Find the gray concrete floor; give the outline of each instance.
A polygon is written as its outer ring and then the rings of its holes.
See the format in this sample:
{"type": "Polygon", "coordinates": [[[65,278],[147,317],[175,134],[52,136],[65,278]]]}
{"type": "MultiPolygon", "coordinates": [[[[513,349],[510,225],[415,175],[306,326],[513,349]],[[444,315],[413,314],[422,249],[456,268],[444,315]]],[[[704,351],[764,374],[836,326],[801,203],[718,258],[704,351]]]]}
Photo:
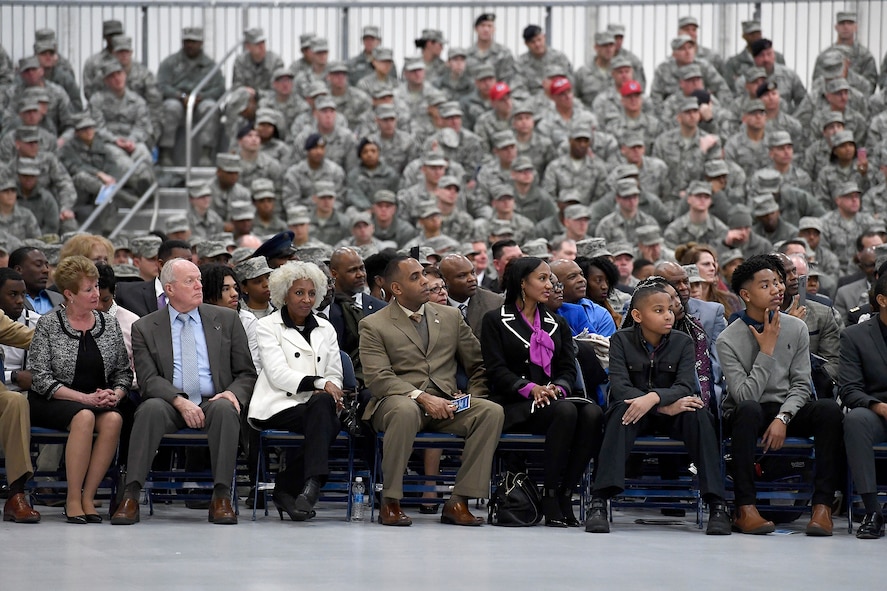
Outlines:
{"type": "MultiPolygon", "coordinates": [[[[636,525],[636,518],[663,519],[656,511],[617,511],[610,535],[592,535],[578,529],[480,527],[476,529],[441,525],[434,516],[418,515],[415,509],[406,509],[415,521],[410,528],[389,528],[374,524],[346,524],[341,505],[323,505],[315,519],[307,523],[279,522],[276,513],[250,521],[251,511],[244,509],[238,526],[217,526],[206,522],[206,513],[174,505],[157,505],[151,517],[143,505],[142,522],[132,527],[65,524],[58,509],[40,507],[44,519],[39,525],[0,524],[0,589],[120,590],[143,589],[186,590],[369,589],[401,590],[526,589],[714,590],[741,589],[819,590],[848,587],[856,591],[885,589],[883,563],[887,540],[861,541],[846,533],[846,519],[839,519],[833,538],[809,538],[800,533],[789,535],[709,537],[688,521],[682,525],[636,525]]],[[[802,532],[806,518],[785,527],[802,532]]]]}

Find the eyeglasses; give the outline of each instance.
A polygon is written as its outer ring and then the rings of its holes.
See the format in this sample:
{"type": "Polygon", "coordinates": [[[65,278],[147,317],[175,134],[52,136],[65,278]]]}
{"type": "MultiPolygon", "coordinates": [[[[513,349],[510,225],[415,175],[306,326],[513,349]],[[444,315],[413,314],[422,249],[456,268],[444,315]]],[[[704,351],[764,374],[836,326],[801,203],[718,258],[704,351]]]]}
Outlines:
{"type": "Polygon", "coordinates": [[[446,291],[448,286],[442,285],[431,288],[429,291],[434,294],[438,294],[442,291],[446,291]]]}
{"type": "Polygon", "coordinates": [[[554,282],[552,289],[557,292],[563,292],[564,288],[564,284],[559,282],[555,283],[554,282]]]}

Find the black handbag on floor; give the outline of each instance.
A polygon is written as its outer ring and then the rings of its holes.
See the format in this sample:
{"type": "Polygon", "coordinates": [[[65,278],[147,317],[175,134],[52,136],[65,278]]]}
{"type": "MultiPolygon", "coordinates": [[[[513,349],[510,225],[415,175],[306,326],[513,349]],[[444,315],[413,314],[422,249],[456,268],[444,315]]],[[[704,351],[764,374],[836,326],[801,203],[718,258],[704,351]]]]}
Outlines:
{"type": "Polygon", "coordinates": [[[506,472],[499,480],[489,504],[488,523],[508,527],[526,527],[538,524],[542,520],[541,502],[536,485],[526,473],[506,472]]]}

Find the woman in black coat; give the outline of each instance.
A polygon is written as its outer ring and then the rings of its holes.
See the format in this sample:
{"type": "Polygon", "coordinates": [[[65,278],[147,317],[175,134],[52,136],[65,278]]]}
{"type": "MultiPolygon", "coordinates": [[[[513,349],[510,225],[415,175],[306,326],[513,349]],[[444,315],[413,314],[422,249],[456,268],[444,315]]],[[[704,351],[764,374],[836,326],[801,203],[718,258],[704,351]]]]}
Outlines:
{"type": "Polygon", "coordinates": [[[505,305],[489,312],[483,318],[481,346],[492,400],[502,405],[505,413],[504,431],[545,434],[543,512],[548,526],[563,527],[580,525],[572,510],[572,493],[591,459],[599,450],[602,437],[602,413],[600,407],[590,402],[564,400],[572,394],[576,379],[575,351],[570,328],[562,318],[550,312],[544,307],[554,292],[549,264],[537,258],[528,257],[512,260],[504,271],[505,305]]]}

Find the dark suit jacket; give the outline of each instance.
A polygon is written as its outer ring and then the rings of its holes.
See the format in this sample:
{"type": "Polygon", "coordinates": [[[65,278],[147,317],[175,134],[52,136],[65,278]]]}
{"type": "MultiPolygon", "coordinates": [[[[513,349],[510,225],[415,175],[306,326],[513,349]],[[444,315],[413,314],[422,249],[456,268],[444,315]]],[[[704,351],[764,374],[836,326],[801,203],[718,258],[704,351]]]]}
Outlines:
{"type": "MultiPolygon", "coordinates": [[[[561,386],[567,394],[572,393],[576,378],[575,355],[570,327],[563,318],[543,309],[540,326],[552,339],[555,347],[551,368],[551,376],[546,376],[542,368],[529,362],[529,349],[532,331],[514,304],[506,304],[485,314],[483,321],[484,328],[481,346],[491,400],[504,405],[512,403],[526,403],[526,399],[518,391],[531,382],[540,385],[551,383],[561,386]]],[[[530,405],[525,404],[527,413],[530,405]]]]}
{"type": "Polygon", "coordinates": [[[501,307],[504,302],[504,296],[479,287],[476,291],[474,296],[470,297],[467,312],[467,322],[475,335],[480,341],[484,316],[490,311],[501,307]]]}
{"type": "MultiPolygon", "coordinates": [[[[44,290],[53,305],[53,310],[57,309],[63,304],[65,300],[64,296],[60,293],[47,288],[44,290]]],[[[27,309],[35,313],[33,306],[27,298],[24,299],[24,304],[27,309]]]]}
{"type": "Polygon", "coordinates": [[[118,305],[142,317],[158,310],[157,301],[157,296],[155,295],[154,280],[149,281],[143,281],[118,283],[116,288],[115,299],[118,305]]]}
{"type": "Polygon", "coordinates": [[[876,402],[887,402],[887,373],[884,369],[887,365],[887,346],[881,333],[878,316],[876,316],[862,323],[847,327],[841,335],[840,344],[840,357],[837,382],[839,395],[845,406],[849,408],[861,407],[865,408],[876,402]]]}
{"type": "MultiPolygon", "coordinates": [[[[214,387],[217,393],[229,390],[238,398],[242,408],[246,407],[252,393],[257,377],[250,352],[245,331],[237,313],[232,310],[202,303],[199,308],[205,334],[209,361],[214,387]]],[[[149,314],[132,325],[132,340],[133,356],[143,398],[162,398],[171,404],[176,397],[185,395],[172,384],[173,374],[173,351],[169,312],[165,309],[149,314]]]]}
{"type": "Polygon", "coordinates": [[[484,370],[479,343],[457,309],[432,303],[424,304],[429,336],[428,350],[424,349],[415,325],[393,300],[382,312],[365,317],[360,322],[360,356],[367,385],[373,395],[363,418],[369,420],[382,398],[392,395],[406,395],[417,389],[426,391],[431,384],[447,395],[458,390],[456,379],[457,365],[461,364],[469,378],[468,393],[476,397],[486,397],[488,393],[484,377],[484,370]]]}
{"type": "MultiPolygon", "coordinates": [[[[344,337],[346,329],[341,304],[334,299],[330,304],[329,313],[329,320],[335,329],[337,334],[340,347],[345,351],[344,341],[344,337]]],[[[365,293],[362,296],[362,317],[365,317],[387,306],[387,302],[374,297],[365,293]]]]}

